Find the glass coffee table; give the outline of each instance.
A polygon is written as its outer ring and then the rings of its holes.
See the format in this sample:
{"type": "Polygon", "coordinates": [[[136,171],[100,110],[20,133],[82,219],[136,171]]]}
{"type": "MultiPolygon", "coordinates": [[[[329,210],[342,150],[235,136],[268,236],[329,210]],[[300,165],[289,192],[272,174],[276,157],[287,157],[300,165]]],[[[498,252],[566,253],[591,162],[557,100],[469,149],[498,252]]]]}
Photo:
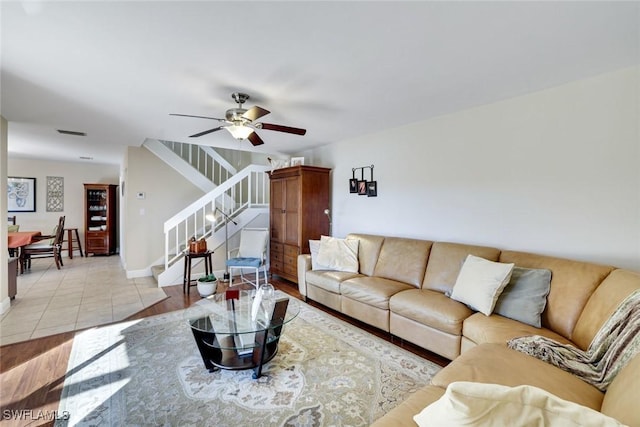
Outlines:
{"type": "Polygon", "coordinates": [[[263,365],[272,359],[278,351],[278,344],[285,324],[296,318],[300,310],[298,302],[281,293],[276,293],[273,299],[267,299],[255,304],[256,290],[236,290],[232,289],[200,300],[186,310],[183,317],[188,322],[206,368],[211,372],[221,368],[234,370],[254,369],[253,379],[261,377],[263,365]]]}

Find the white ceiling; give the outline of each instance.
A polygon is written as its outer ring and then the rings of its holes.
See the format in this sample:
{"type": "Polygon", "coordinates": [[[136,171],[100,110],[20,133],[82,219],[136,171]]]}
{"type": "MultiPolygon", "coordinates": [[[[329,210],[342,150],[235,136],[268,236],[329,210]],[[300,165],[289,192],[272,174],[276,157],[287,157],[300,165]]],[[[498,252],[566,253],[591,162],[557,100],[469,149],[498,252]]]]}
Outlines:
{"type": "Polygon", "coordinates": [[[249,141],[237,142],[225,131],[189,140],[188,135],[217,126],[215,121],[170,116],[168,112],[223,117],[225,110],[235,106],[229,94],[243,90],[253,97],[245,106],[259,105],[273,112],[262,121],[309,129],[304,137],[264,130],[259,132],[265,143],[256,150],[273,153],[296,153],[309,148],[534,91],[640,63],[640,2],[306,2],[237,1],[159,2],[1,2],[1,113],[9,122],[9,156],[73,160],[86,155],[101,163],[120,163],[126,146],[140,146],[147,137],[250,150],[249,141]],[[84,131],[87,137],[60,136],[55,129],[84,131]]]}

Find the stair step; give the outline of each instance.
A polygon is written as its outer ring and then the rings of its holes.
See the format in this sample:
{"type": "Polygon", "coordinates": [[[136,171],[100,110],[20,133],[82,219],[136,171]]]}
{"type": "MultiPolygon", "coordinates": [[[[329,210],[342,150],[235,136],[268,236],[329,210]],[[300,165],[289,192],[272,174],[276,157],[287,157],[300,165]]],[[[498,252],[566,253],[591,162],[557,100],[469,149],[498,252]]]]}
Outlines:
{"type": "Polygon", "coordinates": [[[158,277],[161,273],[165,271],[165,267],[162,263],[161,265],[156,265],[151,267],[151,271],[153,276],[157,283],[158,280],[158,277]]]}

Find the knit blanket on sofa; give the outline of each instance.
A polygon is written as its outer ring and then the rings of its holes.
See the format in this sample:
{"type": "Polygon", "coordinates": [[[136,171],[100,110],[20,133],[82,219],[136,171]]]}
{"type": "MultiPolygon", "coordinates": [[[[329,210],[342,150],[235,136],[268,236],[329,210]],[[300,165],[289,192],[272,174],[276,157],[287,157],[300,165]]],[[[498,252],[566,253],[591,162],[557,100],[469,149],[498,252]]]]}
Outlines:
{"type": "Polygon", "coordinates": [[[577,376],[604,392],[620,370],[640,351],[640,290],[636,290],[621,302],[612,315],[601,327],[586,351],[567,344],[563,344],[549,338],[537,335],[514,338],[508,342],[508,347],[540,359],[577,376]]]}

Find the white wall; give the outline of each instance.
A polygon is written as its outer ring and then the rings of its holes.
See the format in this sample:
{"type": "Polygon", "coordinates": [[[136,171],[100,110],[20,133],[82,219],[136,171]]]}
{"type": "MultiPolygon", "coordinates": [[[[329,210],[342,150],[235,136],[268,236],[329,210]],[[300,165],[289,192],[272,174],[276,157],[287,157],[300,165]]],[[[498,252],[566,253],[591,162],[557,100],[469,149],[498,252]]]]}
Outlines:
{"type": "Polygon", "coordinates": [[[8,176],[29,177],[36,177],[36,212],[16,212],[16,223],[20,225],[20,231],[40,230],[45,234],[50,234],[58,223],[58,219],[61,215],[65,215],[65,228],[78,228],[84,250],[84,183],[95,183],[118,184],[119,166],[90,163],[52,161],[16,158],[11,157],[8,162],[8,176]],[[64,177],[64,207],[62,212],[46,212],[46,180],[47,176],[64,177]]]}
{"type": "MultiPolygon", "coordinates": [[[[8,121],[2,116],[0,116],[0,194],[7,195],[7,169],[8,121]]],[[[8,251],[2,250],[0,253],[0,313],[6,312],[10,306],[10,300],[8,296],[8,270],[7,266],[8,258],[8,251]]],[[[0,241],[7,242],[7,210],[8,200],[6,196],[0,198],[0,210],[3,216],[0,229],[0,241]]]]}
{"type": "Polygon", "coordinates": [[[204,193],[145,148],[128,147],[123,172],[123,179],[125,183],[124,199],[122,205],[124,210],[123,221],[126,228],[123,238],[126,273],[131,277],[150,275],[150,267],[164,255],[164,222],[204,194],[204,193]],[[146,193],[144,199],[135,198],[138,192],[146,193]]]}
{"type": "Polygon", "coordinates": [[[336,143],[305,153],[306,163],[332,167],[332,190],[333,234],[341,237],[352,231],[482,244],[610,264],[640,271],[640,82],[640,67],[634,67],[523,96],[336,143]],[[378,198],[349,194],[348,183],[353,167],[375,164],[374,177],[378,184],[378,198]]]}

